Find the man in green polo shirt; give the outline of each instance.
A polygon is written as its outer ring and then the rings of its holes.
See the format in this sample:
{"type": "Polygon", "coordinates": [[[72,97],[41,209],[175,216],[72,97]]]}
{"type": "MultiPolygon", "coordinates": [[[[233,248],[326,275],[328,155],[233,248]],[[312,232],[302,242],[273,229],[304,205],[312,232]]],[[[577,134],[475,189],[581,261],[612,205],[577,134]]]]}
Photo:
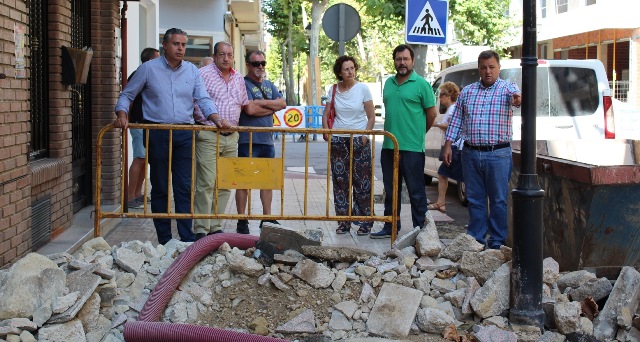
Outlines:
{"type": "MultiPolygon", "coordinates": [[[[427,81],[413,71],[414,63],[414,52],[410,45],[403,44],[396,47],[393,52],[394,65],[397,72],[395,77],[390,77],[385,83],[383,93],[383,100],[386,111],[384,129],[394,135],[398,141],[400,153],[398,185],[398,198],[401,198],[402,178],[405,181],[410,199],[412,215],[412,227],[423,227],[425,223],[425,214],[427,210],[427,201],[423,174],[425,159],[425,133],[433,124],[437,115],[436,104],[433,90],[427,81]]],[[[393,150],[394,146],[391,140],[385,137],[382,148],[380,162],[382,167],[384,188],[386,193],[384,215],[388,216],[392,214],[393,168],[393,150]]],[[[370,238],[391,238],[391,223],[385,223],[383,229],[376,233],[371,233],[370,238]]],[[[401,204],[397,204],[399,218],[401,204]]],[[[399,219],[397,225],[399,232],[401,225],[399,219]]]]}

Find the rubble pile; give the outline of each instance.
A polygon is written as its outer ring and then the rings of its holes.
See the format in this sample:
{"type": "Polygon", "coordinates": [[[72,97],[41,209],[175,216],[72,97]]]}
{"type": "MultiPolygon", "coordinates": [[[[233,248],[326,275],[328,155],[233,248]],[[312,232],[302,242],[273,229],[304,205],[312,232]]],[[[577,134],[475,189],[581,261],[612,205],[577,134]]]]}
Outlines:
{"type": "MultiPolygon", "coordinates": [[[[299,341],[365,341],[369,337],[384,337],[418,342],[438,337],[453,341],[582,341],[599,340],[640,341],[640,318],[636,313],[640,298],[640,273],[630,267],[624,267],[615,283],[585,271],[560,274],[557,262],[550,258],[544,260],[543,308],[546,316],[544,335],[537,327],[511,326],[507,320],[510,296],[511,250],[507,247],[497,250],[486,250],[469,235],[461,234],[451,241],[442,241],[433,223],[422,229],[416,229],[402,238],[385,256],[350,248],[324,247],[320,244],[296,246],[279,254],[265,253],[258,249],[240,250],[225,243],[215,252],[202,259],[187,275],[165,309],[161,321],[210,326],[299,341]]],[[[150,242],[131,241],[111,247],[100,237],[84,244],[76,255],[60,254],[47,257],[34,253],[29,254],[0,274],[0,341],[110,341],[123,341],[123,324],[128,321],[135,321],[157,282],[171,264],[190,244],[172,240],[166,245],[153,246],[150,242]]],[[[288,231],[289,238],[298,233],[288,231]]],[[[303,239],[318,235],[306,234],[303,239]]]]}

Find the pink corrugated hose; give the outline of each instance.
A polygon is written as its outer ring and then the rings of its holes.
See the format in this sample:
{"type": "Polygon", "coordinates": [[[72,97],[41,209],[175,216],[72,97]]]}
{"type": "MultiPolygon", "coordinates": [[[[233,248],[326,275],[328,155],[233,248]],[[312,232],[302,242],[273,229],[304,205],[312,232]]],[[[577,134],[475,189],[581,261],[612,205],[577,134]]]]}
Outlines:
{"type": "Polygon", "coordinates": [[[157,322],[173,294],[188,272],[203,258],[219,248],[225,241],[232,247],[243,249],[253,248],[258,240],[257,236],[232,233],[210,235],[197,241],[180,254],[164,274],[151,293],[149,298],[143,307],[136,322],[129,322],[124,325],[124,335],[125,341],[132,342],[247,342],[266,342],[287,341],[280,339],[208,327],[185,324],[178,324],[162,322],[157,322]]]}

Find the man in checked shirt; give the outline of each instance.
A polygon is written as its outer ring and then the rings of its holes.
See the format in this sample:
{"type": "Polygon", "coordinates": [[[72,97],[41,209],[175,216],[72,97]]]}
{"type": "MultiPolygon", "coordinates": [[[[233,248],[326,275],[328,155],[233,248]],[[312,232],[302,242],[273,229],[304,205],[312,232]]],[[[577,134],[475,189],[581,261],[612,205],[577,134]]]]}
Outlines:
{"type": "MultiPolygon", "coordinates": [[[[194,113],[195,120],[199,124],[225,128],[237,126],[242,108],[249,104],[243,76],[232,67],[234,58],[232,46],[226,42],[217,42],[214,46],[213,58],[215,62],[199,69],[207,91],[216,104],[218,111],[219,117],[212,121],[205,117],[196,105],[194,113]]],[[[200,131],[196,139],[196,180],[194,200],[195,213],[200,214],[223,213],[226,207],[230,196],[230,189],[219,189],[217,202],[214,198],[217,159],[216,155],[217,137],[215,131],[200,131]]],[[[219,149],[219,156],[226,157],[237,157],[239,132],[220,132],[219,149]]],[[[195,219],[194,224],[194,232],[197,240],[209,234],[222,233],[221,220],[215,219],[195,219]]]]}
{"type": "Polygon", "coordinates": [[[449,126],[445,135],[445,144],[442,161],[449,166],[452,158],[451,144],[461,135],[464,140],[462,155],[463,178],[466,186],[466,194],[469,201],[469,211],[470,219],[467,232],[479,242],[492,249],[499,249],[505,242],[507,235],[507,206],[508,184],[512,169],[512,150],[511,152],[513,106],[517,107],[521,106],[521,93],[516,84],[499,79],[500,70],[499,57],[495,51],[482,51],[478,58],[478,66],[481,79],[465,87],[461,92],[456,103],[449,126]],[[489,238],[485,241],[488,232],[489,238]]]}

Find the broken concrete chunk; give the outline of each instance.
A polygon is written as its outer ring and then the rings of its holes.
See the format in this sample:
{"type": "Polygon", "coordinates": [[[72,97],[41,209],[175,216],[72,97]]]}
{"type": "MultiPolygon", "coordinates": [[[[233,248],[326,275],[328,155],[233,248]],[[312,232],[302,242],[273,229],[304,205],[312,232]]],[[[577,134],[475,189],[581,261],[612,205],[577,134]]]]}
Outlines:
{"type": "Polygon", "coordinates": [[[78,300],[68,309],[64,312],[53,316],[48,320],[48,323],[60,323],[72,320],[80,310],[85,303],[94,292],[98,286],[101,279],[99,276],[81,271],[76,271],[71,273],[67,277],[67,285],[70,291],[79,292],[80,295],[78,300]]]}
{"type": "Polygon", "coordinates": [[[42,327],[38,332],[38,339],[42,341],[60,342],[81,341],[86,341],[86,336],[80,321],[76,319],[63,324],[55,324],[42,327]]]}
{"type": "Polygon", "coordinates": [[[53,313],[58,314],[63,312],[70,308],[78,300],[80,293],[76,291],[70,293],[66,295],[55,299],[53,305],[53,313]]]}
{"type": "Polygon", "coordinates": [[[573,288],[577,288],[583,285],[588,282],[596,279],[596,275],[592,273],[585,270],[581,270],[562,274],[560,275],[556,283],[562,293],[568,287],[573,288]]]}
{"type": "Polygon", "coordinates": [[[554,311],[555,323],[557,328],[559,332],[563,334],[567,334],[580,331],[580,320],[581,306],[579,302],[567,302],[565,303],[560,303],[556,304],[554,311]]]}
{"type": "Polygon", "coordinates": [[[543,282],[546,284],[552,284],[556,282],[560,276],[559,271],[559,263],[552,258],[548,257],[543,260],[543,282]]]}
{"type": "Polygon", "coordinates": [[[276,246],[277,250],[284,252],[287,250],[292,249],[302,253],[303,251],[302,246],[320,246],[323,238],[323,234],[321,229],[309,229],[301,232],[283,227],[284,226],[269,223],[265,223],[261,229],[260,240],[268,242],[276,246]]]}
{"type": "Polygon", "coordinates": [[[440,255],[441,258],[445,258],[454,261],[458,261],[462,256],[464,251],[479,252],[483,250],[484,246],[478,242],[469,234],[464,233],[458,235],[449,245],[444,248],[440,255]]]}
{"type": "Polygon", "coordinates": [[[373,256],[378,255],[374,252],[357,248],[347,247],[338,247],[318,246],[308,245],[302,247],[303,254],[306,256],[323,260],[342,262],[361,262],[366,260],[373,256]]]}
{"type": "Polygon", "coordinates": [[[478,332],[474,330],[474,337],[480,342],[500,341],[505,342],[517,342],[518,340],[517,335],[513,332],[504,330],[492,325],[493,326],[479,326],[478,332]]]}
{"type": "Polygon", "coordinates": [[[603,308],[594,321],[594,335],[599,340],[610,340],[615,339],[618,328],[617,323],[617,319],[625,308],[631,312],[635,312],[640,300],[640,273],[632,267],[623,267],[621,272],[617,279],[609,297],[603,308]]]}
{"type": "Polygon", "coordinates": [[[454,318],[449,315],[445,312],[439,309],[429,308],[420,309],[417,314],[417,323],[420,330],[430,333],[440,334],[450,325],[455,323],[454,318]]]}
{"type": "Polygon", "coordinates": [[[435,226],[428,225],[426,228],[420,231],[416,238],[415,248],[418,255],[424,257],[435,257],[439,255],[442,250],[442,244],[439,238],[437,230],[435,226]]]}
{"type": "Polygon", "coordinates": [[[460,269],[465,275],[473,277],[482,285],[493,273],[499,267],[506,262],[503,254],[498,250],[491,249],[480,252],[472,252],[464,251],[460,263],[460,269]]]}
{"type": "Polygon", "coordinates": [[[422,292],[411,288],[391,283],[385,283],[382,287],[367,321],[367,329],[371,334],[386,337],[402,337],[408,335],[418,309],[420,301],[422,297],[422,292]]]}
{"type": "Polygon", "coordinates": [[[606,278],[603,277],[598,279],[588,281],[584,284],[576,289],[571,289],[568,293],[570,297],[573,301],[581,301],[588,297],[592,297],[596,302],[606,297],[611,293],[613,286],[610,281],[606,278]]]}
{"type": "Polygon", "coordinates": [[[137,274],[144,263],[144,255],[141,253],[136,253],[132,251],[127,248],[122,247],[115,249],[114,258],[117,264],[124,270],[133,274],[137,274]]]}
{"type": "Polygon", "coordinates": [[[498,315],[509,307],[510,289],[510,263],[505,263],[495,271],[491,278],[479,289],[475,293],[470,302],[471,306],[476,314],[482,318],[485,318],[498,315]]]}
{"type": "Polygon", "coordinates": [[[311,309],[307,309],[289,321],[278,327],[276,329],[277,332],[286,333],[316,333],[315,322],[315,317],[314,313],[311,309]]]}
{"type": "Polygon", "coordinates": [[[35,253],[29,253],[14,264],[8,271],[4,272],[3,281],[0,282],[0,320],[19,317],[32,317],[35,311],[52,298],[60,297],[65,292],[66,277],[65,272],[59,268],[57,264],[45,256],[35,253]]]}
{"type": "Polygon", "coordinates": [[[264,266],[254,259],[246,257],[242,255],[236,255],[231,253],[227,255],[227,260],[229,264],[230,269],[235,272],[251,276],[256,277],[264,273],[264,266]]]}
{"type": "Polygon", "coordinates": [[[315,288],[325,288],[330,286],[335,277],[331,269],[324,265],[308,259],[305,259],[297,264],[292,270],[291,273],[315,288]]]}

